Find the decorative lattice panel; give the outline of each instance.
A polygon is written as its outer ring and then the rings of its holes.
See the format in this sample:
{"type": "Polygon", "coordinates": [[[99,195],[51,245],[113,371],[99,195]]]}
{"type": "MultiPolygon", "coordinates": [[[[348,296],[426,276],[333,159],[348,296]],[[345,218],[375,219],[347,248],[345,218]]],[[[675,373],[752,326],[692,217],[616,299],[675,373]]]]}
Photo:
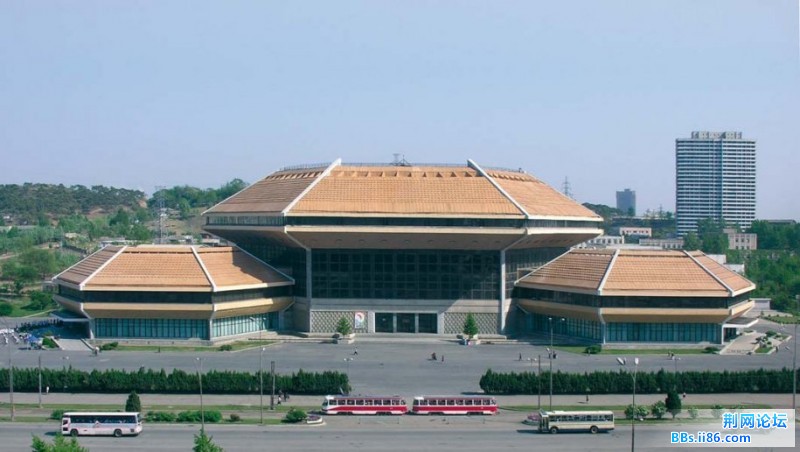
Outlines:
{"type": "Polygon", "coordinates": [[[363,328],[355,328],[354,319],[355,311],[312,311],[312,332],[319,333],[334,333],[340,318],[344,317],[348,320],[355,333],[368,331],[368,318],[365,318],[363,328]]]}
{"type": "MultiPolygon", "coordinates": [[[[472,313],[479,330],[479,334],[497,334],[498,319],[497,314],[487,313],[472,313]]],[[[452,313],[448,312],[444,314],[444,334],[461,334],[467,317],[468,313],[452,313]]]]}

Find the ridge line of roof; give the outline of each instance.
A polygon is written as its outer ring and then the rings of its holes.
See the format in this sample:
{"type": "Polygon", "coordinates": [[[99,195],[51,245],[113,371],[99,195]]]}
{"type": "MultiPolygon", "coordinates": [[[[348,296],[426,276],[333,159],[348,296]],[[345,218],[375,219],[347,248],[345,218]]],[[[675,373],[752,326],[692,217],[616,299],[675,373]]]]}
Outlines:
{"type": "Polygon", "coordinates": [[[610,277],[611,271],[615,263],[617,258],[620,254],[621,249],[616,249],[611,258],[607,266],[606,271],[598,286],[597,291],[598,295],[602,296],[603,290],[608,278],[610,277]]]}
{"type": "Polygon", "coordinates": [[[212,292],[217,292],[217,286],[209,271],[200,257],[199,254],[194,246],[190,246],[193,255],[200,266],[206,277],[211,286],[212,292]]]}
{"type": "Polygon", "coordinates": [[[101,265],[84,280],[84,281],[79,284],[79,289],[84,290],[85,285],[101,271],[113,261],[127,249],[129,245],[123,245],[116,253],[105,262],[101,265]]]}
{"type": "Polygon", "coordinates": [[[283,209],[281,210],[280,214],[284,216],[305,196],[323,179],[329,175],[332,170],[336,167],[341,165],[341,158],[337,158],[335,161],[330,164],[293,200],[283,209]]]}
{"type": "Polygon", "coordinates": [[[252,258],[258,262],[271,269],[290,280],[293,284],[296,282],[294,278],[281,271],[250,253],[244,249],[238,246],[234,246],[233,249],[238,250],[244,253],[252,258]]]}
{"type": "Polygon", "coordinates": [[[530,215],[525,208],[500,186],[498,182],[493,179],[487,172],[482,169],[478,163],[469,158],[467,162],[469,167],[477,171],[481,175],[487,179],[487,181],[507,199],[524,215],[526,219],[530,219],[530,215]]]}
{"type": "Polygon", "coordinates": [[[694,262],[699,266],[710,276],[726,289],[731,297],[733,297],[735,292],[732,288],[723,281],[712,272],[704,265],[693,256],[686,250],[682,251],[694,262]]]}
{"type": "Polygon", "coordinates": [[[530,272],[515,280],[514,285],[516,286],[520,281],[536,272],[541,269],[542,269],[564,256],[568,254],[572,251],[572,247],[570,249],[547,262],[541,265],[535,269],[530,271],[530,272]]]}

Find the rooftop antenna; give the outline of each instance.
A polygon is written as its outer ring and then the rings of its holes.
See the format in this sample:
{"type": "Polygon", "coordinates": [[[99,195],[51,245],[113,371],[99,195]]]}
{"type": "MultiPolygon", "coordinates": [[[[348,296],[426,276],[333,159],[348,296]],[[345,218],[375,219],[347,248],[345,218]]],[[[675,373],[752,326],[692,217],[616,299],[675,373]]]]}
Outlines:
{"type": "Polygon", "coordinates": [[[159,229],[158,244],[164,244],[165,237],[165,221],[167,215],[166,212],[164,194],[165,186],[156,186],[156,203],[158,218],[158,225],[159,229]]]}
{"type": "Polygon", "coordinates": [[[569,198],[574,199],[573,192],[572,194],[571,187],[570,183],[567,176],[566,176],[562,185],[562,190],[563,194],[569,198]]]}
{"type": "Polygon", "coordinates": [[[393,153],[394,159],[392,165],[395,166],[412,166],[405,158],[403,154],[397,153],[393,153]]]}

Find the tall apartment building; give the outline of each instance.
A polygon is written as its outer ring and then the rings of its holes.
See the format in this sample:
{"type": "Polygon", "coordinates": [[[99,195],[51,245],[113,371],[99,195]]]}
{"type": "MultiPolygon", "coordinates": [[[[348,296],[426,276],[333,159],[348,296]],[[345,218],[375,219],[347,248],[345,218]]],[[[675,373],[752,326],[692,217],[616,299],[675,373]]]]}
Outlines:
{"type": "Polygon", "coordinates": [[[625,215],[636,216],[636,192],[626,188],[624,191],[616,191],[616,208],[621,211],[625,215]]]}
{"type": "Polygon", "coordinates": [[[721,132],[693,131],[690,138],[676,139],[676,209],[677,231],[680,236],[697,231],[697,223],[703,219],[710,218],[747,229],[755,218],[756,196],[756,140],[742,139],[742,132],[721,132]]]}

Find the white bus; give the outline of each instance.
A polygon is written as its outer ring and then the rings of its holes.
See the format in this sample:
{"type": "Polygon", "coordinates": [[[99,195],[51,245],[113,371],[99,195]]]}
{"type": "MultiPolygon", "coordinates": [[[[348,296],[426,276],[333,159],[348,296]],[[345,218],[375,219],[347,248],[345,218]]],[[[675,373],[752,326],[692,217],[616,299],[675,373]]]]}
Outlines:
{"type": "Polygon", "coordinates": [[[83,435],[112,435],[116,437],[134,435],[138,435],[142,430],[142,423],[139,413],[133,412],[67,412],[62,415],[61,428],[61,434],[74,436],[83,435]]]}
{"type": "Polygon", "coordinates": [[[540,411],[538,416],[534,415],[528,418],[538,417],[539,432],[548,432],[554,434],[561,432],[574,431],[579,431],[595,433],[603,431],[609,431],[614,429],[614,415],[612,411],[540,411]]]}

